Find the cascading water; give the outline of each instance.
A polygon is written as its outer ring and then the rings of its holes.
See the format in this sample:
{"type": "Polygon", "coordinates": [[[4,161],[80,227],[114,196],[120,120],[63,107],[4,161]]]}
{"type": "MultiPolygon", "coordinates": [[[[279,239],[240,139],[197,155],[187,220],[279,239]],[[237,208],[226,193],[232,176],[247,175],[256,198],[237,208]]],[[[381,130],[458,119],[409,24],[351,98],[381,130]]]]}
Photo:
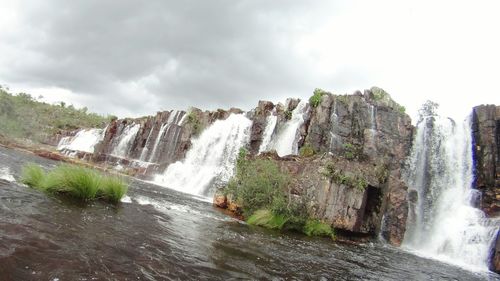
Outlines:
{"type": "Polygon", "coordinates": [[[90,153],[94,153],[94,148],[97,143],[103,139],[105,130],[99,129],[83,129],[78,132],[75,136],[69,137],[65,137],[61,139],[56,150],[79,151],[90,153]]]}
{"type": "Polygon", "coordinates": [[[183,121],[186,115],[184,111],[176,111],[171,113],[166,123],[162,124],[158,135],[156,139],[151,153],[149,158],[149,162],[154,162],[158,160],[160,152],[161,153],[173,154],[172,153],[178,138],[178,134],[180,134],[180,130],[179,126],[183,121]],[[163,151],[160,147],[161,142],[165,137],[166,135],[168,143],[167,146],[167,151],[163,151]]]}
{"type": "Polygon", "coordinates": [[[341,147],[342,145],[342,141],[338,134],[337,135],[338,119],[338,114],[337,101],[335,98],[333,105],[333,109],[330,116],[330,121],[331,125],[330,130],[330,151],[332,152],[337,148],[341,147]]]}
{"type": "Polygon", "coordinates": [[[169,166],[163,174],[155,177],[154,181],[159,184],[183,192],[203,196],[210,196],[211,188],[214,183],[221,182],[227,182],[233,174],[239,150],[249,141],[249,133],[252,121],[247,118],[243,115],[238,115],[232,114],[225,120],[219,120],[215,122],[201,134],[199,138],[193,141],[192,147],[187,153],[185,160],[174,163],[169,166]]]}
{"type": "Polygon", "coordinates": [[[462,124],[457,124],[451,119],[431,115],[422,117],[418,124],[408,168],[407,181],[409,188],[409,216],[403,245],[408,248],[427,256],[463,266],[473,270],[487,270],[490,245],[499,225],[497,221],[487,219],[481,210],[474,208],[474,200],[477,196],[477,191],[472,189],[473,175],[472,171],[473,167],[471,132],[469,119],[462,124]]]}
{"type": "Polygon", "coordinates": [[[141,154],[139,158],[140,161],[145,161],[149,151],[148,147],[151,140],[152,134],[154,132],[155,126],[152,126],[149,133],[148,132],[148,137],[147,137],[145,145],[141,152],[141,154]]]}
{"type": "Polygon", "coordinates": [[[277,123],[277,117],[278,116],[274,115],[274,109],[272,113],[272,114],[267,117],[266,120],[266,126],[263,135],[263,139],[259,149],[259,153],[269,150],[268,149],[272,139],[272,137],[275,131],[277,123]]]}
{"type": "Polygon", "coordinates": [[[308,113],[309,107],[307,102],[302,100],[292,112],[291,119],[284,124],[284,125],[279,131],[275,139],[271,142],[270,148],[276,150],[279,156],[282,156],[294,154],[298,154],[298,146],[299,130],[300,126],[304,123],[305,119],[305,115],[308,113]]]}
{"type": "Polygon", "coordinates": [[[133,141],[135,138],[140,128],[140,124],[131,124],[127,126],[126,126],[123,130],[119,136],[118,143],[111,153],[111,155],[123,158],[127,158],[133,141]]]}

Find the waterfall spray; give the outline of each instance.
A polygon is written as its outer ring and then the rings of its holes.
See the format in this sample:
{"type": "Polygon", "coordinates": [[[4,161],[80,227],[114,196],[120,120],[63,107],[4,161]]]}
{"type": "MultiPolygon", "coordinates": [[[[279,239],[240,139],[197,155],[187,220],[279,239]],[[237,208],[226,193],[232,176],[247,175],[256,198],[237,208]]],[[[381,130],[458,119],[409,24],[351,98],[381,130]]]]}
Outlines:
{"type": "Polygon", "coordinates": [[[473,172],[471,124],[469,118],[463,124],[457,124],[449,118],[442,118],[435,116],[423,116],[417,125],[417,131],[409,161],[407,180],[409,187],[409,216],[403,245],[426,256],[442,260],[475,270],[487,270],[489,248],[499,223],[486,218],[482,211],[473,207],[473,199],[477,191],[472,188],[473,172]]]}
{"type": "Polygon", "coordinates": [[[154,181],[159,184],[183,192],[203,196],[210,196],[213,190],[212,188],[215,184],[227,182],[233,174],[238,153],[241,147],[248,143],[249,139],[249,133],[252,122],[243,115],[238,115],[232,114],[225,120],[219,120],[215,122],[202,133],[199,138],[193,141],[192,148],[188,151],[185,159],[170,165],[163,174],[155,176],[154,181]]]}

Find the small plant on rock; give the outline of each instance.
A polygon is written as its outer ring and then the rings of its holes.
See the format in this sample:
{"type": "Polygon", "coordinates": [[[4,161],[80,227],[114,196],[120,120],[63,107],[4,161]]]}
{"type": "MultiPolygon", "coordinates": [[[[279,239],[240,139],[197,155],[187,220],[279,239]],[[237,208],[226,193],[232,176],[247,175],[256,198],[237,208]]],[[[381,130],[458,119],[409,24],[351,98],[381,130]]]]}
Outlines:
{"type": "Polygon", "coordinates": [[[313,93],[313,94],[309,99],[309,103],[313,108],[318,107],[322,100],[322,98],[327,92],[321,89],[317,88],[316,88],[313,93]]]}
{"type": "Polygon", "coordinates": [[[299,151],[299,155],[302,157],[310,157],[314,155],[315,153],[315,151],[313,147],[309,144],[305,144],[305,145],[301,147],[299,151]]]}

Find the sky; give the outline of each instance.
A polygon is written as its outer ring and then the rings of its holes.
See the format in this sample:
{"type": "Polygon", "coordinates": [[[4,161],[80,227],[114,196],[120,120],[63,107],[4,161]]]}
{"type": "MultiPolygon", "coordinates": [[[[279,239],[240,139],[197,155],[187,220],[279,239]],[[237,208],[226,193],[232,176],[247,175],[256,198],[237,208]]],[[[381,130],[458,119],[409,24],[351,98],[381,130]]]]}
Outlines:
{"type": "Polygon", "coordinates": [[[481,104],[500,104],[500,91],[497,84],[500,79],[500,1],[420,0],[343,1],[245,0],[180,1],[166,0],[134,1],[130,0],[112,1],[95,0],[77,1],[55,0],[28,0],[10,1],[0,0],[0,83],[17,92],[27,92],[48,102],[64,102],[99,113],[133,117],[155,114],[159,110],[186,109],[192,106],[207,109],[238,107],[248,111],[257,105],[258,100],[284,101],[288,97],[308,98],[316,87],[338,94],[348,94],[375,86],[383,88],[415,118],[418,107],[428,99],[440,104],[442,114],[460,119],[466,116],[473,106],[481,104]]]}

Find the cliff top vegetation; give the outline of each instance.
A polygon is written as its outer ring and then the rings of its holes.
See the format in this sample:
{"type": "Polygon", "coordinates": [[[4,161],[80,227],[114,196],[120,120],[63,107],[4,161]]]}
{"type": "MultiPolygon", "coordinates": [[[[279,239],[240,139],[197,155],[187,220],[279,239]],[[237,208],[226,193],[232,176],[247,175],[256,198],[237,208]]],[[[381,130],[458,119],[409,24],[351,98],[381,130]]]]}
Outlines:
{"type": "Polygon", "coordinates": [[[20,93],[16,95],[11,93],[7,89],[0,86],[0,135],[10,138],[21,139],[29,139],[36,142],[43,142],[47,137],[52,136],[60,131],[74,130],[80,128],[102,127],[114,117],[110,116],[105,117],[95,113],[88,113],[86,107],[78,109],[71,105],[67,105],[63,102],[56,104],[51,104],[39,101],[30,95],[25,93],[20,93]]]}

